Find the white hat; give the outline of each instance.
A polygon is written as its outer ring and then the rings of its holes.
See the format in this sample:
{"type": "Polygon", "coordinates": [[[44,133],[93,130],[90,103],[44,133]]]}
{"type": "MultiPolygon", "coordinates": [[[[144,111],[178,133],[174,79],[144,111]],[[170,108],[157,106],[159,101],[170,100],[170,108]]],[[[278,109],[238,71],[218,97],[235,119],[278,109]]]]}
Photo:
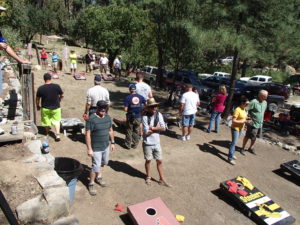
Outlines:
{"type": "Polygon", "coordinates": [[[2,6],[0,6],[0,10],[3,11],[4,11],[6,10],[7,9],[2,6]]]}

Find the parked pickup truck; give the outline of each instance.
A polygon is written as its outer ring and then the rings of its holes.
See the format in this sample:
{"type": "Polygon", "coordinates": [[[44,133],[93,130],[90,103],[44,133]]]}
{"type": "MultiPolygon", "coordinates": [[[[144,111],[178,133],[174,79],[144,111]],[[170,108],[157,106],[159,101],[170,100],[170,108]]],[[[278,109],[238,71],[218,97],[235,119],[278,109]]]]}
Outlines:
{"type": "MultiPolygon", "coordinates": [[[[154,85],[156,81],[156,78],[158,74],[158,68],[153,66],[145,66],[142,70],[141,72],[144,74],[144,81],[148,83],[149,83],[150,86],[154,85]]],[[[164,68],[163,71],[163,75],[166,75],[167,72],[164,68]]]]}

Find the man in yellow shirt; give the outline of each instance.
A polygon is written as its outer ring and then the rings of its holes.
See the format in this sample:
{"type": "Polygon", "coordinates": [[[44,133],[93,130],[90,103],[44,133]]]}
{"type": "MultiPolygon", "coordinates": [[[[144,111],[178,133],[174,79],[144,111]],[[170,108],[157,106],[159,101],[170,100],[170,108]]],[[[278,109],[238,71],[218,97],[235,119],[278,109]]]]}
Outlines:
{"type": "Polygon", "coordinates": [[[240,104],[235,110],[232,117],[232,127],[231,125],[232,141],[229,150],[228,160],[230,164],[234,165],[236,164],[234,160],[236,160],[237,159],[235,155],[234,156],[235,150],[235,146],[237,143],[243,129],[246,121],[247,119],[247,115],[246,108],[249,103],[248,99],[244,97],[241,97],[241,102],[240,104]]]}
{"type": "Polygon", "coordinates": [[[71,50],[69,57],[70,61],[70,69],[71,75],[75,75],[77,67],[77,56],[74,50],[71,50]]]}

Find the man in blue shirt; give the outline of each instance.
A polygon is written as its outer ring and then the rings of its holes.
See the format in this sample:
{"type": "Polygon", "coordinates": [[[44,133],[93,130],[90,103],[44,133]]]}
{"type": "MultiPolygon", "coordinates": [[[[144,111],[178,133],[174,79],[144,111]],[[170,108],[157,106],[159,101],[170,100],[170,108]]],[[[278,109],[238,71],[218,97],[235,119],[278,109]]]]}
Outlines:
{"type": "Polygon", "coordinates": [[[126,117],[126,130],[125,147],[128,149],[133,148],[133,149],[137,148],[139,141],[139,129],[141,122],[141,114],[143,107],[143,106],[146,102],[146,101],[143,96],[140,95],[136,93],[136,85],[132,83],[129,87],[130,95],[127,96],[124,103],[124,110],[127,112],[126,117]]]}

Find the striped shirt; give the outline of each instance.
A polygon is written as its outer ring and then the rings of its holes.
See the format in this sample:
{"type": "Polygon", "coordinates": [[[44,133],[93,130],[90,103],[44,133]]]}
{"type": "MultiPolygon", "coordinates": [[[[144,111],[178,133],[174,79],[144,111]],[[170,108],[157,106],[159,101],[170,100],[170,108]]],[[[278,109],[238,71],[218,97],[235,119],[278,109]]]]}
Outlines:
{"type": "Polygon", "coordinates": [[[112,121],[110,116],[106,114],[103,118],[98,117],[95,113],[89,117],[89,118],[86,123],[86,131],[90,130],[91,132],[91,142],[92,148],[94,152],[103,151],[109,146],[109,133],[110,129],[112,126],[112,121]]]}

